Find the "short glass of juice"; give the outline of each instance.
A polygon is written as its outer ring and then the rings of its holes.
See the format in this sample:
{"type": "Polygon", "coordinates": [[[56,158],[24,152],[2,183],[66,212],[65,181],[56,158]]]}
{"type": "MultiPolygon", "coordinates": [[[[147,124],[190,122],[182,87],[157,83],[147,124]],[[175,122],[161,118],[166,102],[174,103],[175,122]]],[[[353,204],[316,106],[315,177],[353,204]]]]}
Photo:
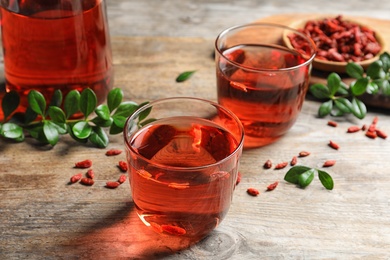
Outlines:
{"type": "Polygon", "coordinates": [[[145,225],[162,234],[185,237],[193,241],[198,241],[218,226],[228,212],[232,199],[238,172],[239,162],[243,147],[244,131],[240,120],[230,111],[214,102],[196,98],[186,97],[175,97],[153,101],[140,108],[127,120],[124,131],[124,138],[129,169],[129,177],[132,197],[137,213],[145,225]]]}
{"type": "Polygon", "coordinates": [[[311,38],[296,30],[282,25],[261,23],[254,23],[228,28],[219,34],[215,42],[215,54],[218,102],[238,116],[244,126],[245,136],[244,148],[251,148],[263,146],[274,142],[286,133],[294,124],[300,112],[308,89],[313,60],[316,53],[316,47],[311,38]],[[286,43],[290,38],[300,42],[301,50],[297,50],[288,47],[286,43]]]}

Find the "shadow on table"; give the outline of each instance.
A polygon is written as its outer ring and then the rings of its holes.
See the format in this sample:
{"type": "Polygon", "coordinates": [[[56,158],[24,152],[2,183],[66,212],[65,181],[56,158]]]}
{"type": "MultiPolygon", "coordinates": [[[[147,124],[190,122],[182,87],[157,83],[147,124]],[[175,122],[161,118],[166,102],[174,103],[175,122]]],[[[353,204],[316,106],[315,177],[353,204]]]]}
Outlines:
{"type": "Polygon", "coordinates": [[[135,211],[133,202],[127,204],[123,208],[106,217],[99,222],[86,228],[87,232],[83,232],[75,239],[64,246],[70,257],[76,257],[82,259],[118,259],[122,258],[131,259],[153,259],[174,254],[194,244],[182,237],[176,237],[157,233],[145,226],[138,217],[135,211]]]}

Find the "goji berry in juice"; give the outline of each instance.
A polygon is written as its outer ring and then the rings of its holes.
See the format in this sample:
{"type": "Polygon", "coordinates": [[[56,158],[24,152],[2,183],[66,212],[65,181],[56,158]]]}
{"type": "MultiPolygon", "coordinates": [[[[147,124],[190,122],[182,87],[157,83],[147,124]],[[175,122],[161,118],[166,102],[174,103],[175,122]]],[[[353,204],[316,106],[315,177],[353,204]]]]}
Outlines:
{"type": "Polygon", "coordinates": [[[228,132],[216,125],[193,118],[186,118],[180,117],[175,119],[155,122],[153,126],[144,129],[133,137],[130,144],[133,148],[129,150],[128,157],[129,173],[133,199],[139,216],[144,222],[159,225],[174,226],[176,230],[181,230],[180,235],[195,240],[200,239],[216,227],[226,214],[229,208],[237,178],[237,156],[232,156],[219,165],[214,164],[232,154],[238,146],[236,139],[228,132]],[[195,168],[207,165],[210,165],[206,168],[195,168]],[[190,171],[187,167],[192,167],[190,171]],[[134,151],[138,151],[137,155],[134,151]]]}
{"type": "Polygon", "coordinates": [[[94,90],[97,96],[99,103],[103,102],[113,83],[112,54],[104,1],[88,0],[79,1],[76,8],[70,3],[58,1],[35,0],[33,1],[5,1],[0,8],[0,13],[2,21],[2,39],[4,51],[4,58],[6,85],[7,90],[16,90],[22,97],[21,102],[25,105],[26,99],[25,97],[31,89],[39,90],[48,97],[56,89],[62,90],[64,94],[73,89],[82,90],[88,87],[94,90]]]}
{"type": "Polygon", "coordinates": [[[244,147],[256,147],[265,145],[275,141],[288,131],[295,122],[300,111],[308,88],[309,78],[310,66],[303,66],[299,68],[288,70],[276,70],[282,68],[288,68],[302,64],[306,61],[303,57],[296,53],[281,49],[258,45],[239,45],[224,51],[223,55],[226,57],[233,56],[235,52],[245,53],[245,58],[240,62],[234,61],[237,63],[241,63],[242,67],[232,68],[232,65],[222,61],[223,58],[217,59],[217,83],[218,99],[219,103],[232,111],[239,117],[243,124],[245,131],[245,140],[244,147]],[[264,71],[256,71],[256,68],[267,69],[264,71]]]}

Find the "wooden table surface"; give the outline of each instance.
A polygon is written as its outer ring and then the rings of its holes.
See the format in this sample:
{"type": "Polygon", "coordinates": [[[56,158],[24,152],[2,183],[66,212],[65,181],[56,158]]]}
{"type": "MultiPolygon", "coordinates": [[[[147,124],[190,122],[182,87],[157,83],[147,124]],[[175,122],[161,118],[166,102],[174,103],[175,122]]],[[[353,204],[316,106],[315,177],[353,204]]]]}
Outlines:
{"type": "MultiPolygon", "coordinates": [[[[98,149],[76,143],[68,137],[63,137],[55,147],[41,146],[30,140],[17,144],[0,140],[0,259],[243,259],[390,259],[390,145],[387,139],[369,139],[361,132],[347,135],[346,130],[351,125],[370,124],[374,117],[378,117],[378,127],[390,134],[390,121],[389,110],[370,108],[365,119],[359,120],[351,117],[336,119],[338,127],[327,127],[327,121],[331,118],[320,119],[315,116],[320,103],[308,97],[296,124],[280,141],[266,147],[244,151],[239,168],[243,178],[235,191],[230,211],[219,227],[201,242],[190,246],[181,240],[159,235],[145,228],[135,213],[128,182],[114,190],[104,188],[106,180],[116,180],[120,174],[116,166],[118,161],[126,158],[124,154],[114,157],[105,157],[105,151],[110,148],[124,149],[122,135],[111,136],[108,149],[98,149]],[[328,170],[336,183],[333,191],[324,190],[316,176],[312,184],[304,190],[284,181],[283,178],[289,167],[281,170],[263,170],[263,163],[269,158],[275,163],[289,160],[301,151],[310,151],[310,156],[298,159],[299,164],[320,168],[326,159],[334,159],[338,162],[328,170]],[[68,185],[70,176],[81,171],[73,168],[74,162],[91,158],[96,175],[96,182],[91,188],[78,184],[68,185]],[[258,188],[261,193],[258,197],[249,196],[245,191],[250,187],[258,188]],[[267,185],[278,180],[280,185],[272,192],[265,191],[267,185]],[[342,147],[336,151],[327,146],[330,139],[336,142],[342,147]]],[[[115,86],[123,89],[127,100],[139,102],[173,96],[194,96],[216,101],[215,71],[213,58],[213,37],[198,37],[159,35],[120,35],[116,33],[112,38],[115,69],[115,86]],[[176,75],[187,70],[198,70],[191,79],[182,83],[175,83],[176,75]]]]}

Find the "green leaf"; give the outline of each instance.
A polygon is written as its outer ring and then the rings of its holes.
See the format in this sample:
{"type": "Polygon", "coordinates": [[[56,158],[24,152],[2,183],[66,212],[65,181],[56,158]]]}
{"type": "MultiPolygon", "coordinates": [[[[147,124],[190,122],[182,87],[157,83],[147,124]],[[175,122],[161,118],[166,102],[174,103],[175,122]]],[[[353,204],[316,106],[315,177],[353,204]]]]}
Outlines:
{"type": "Polygon", "coordinates": [[[383,65],[383,69],[385,72],[389,72],[390,68],[390,54],[386,52],[385,52],[381,54],[379,59],[381,60],[383,65]]]}
{"type": "Polygon", "coordinates": [[[61,90],[58,89],[54,91],[51,101],[49,105],[49,106],[53,106],[60,107],[62,103],[62,98],[63,98],[61,90]]]}
{"type": "Polygon", "coordinates": [[[20,98],[17,92],[13,90],[9,92],[8,92],[3,96],[2,103],[2,109],[4,117],[4,121],[5,120],[16,110],[20,103],[20,98]]]}
{"type": "Polygon", "coordinates": [[[359,79],[351,85],[351,91],[353,95],[357,96],[361,95],[365,93],[368,86],[369,82],[368,78],[361,78],[359,79]]]}
{"type": "Polygon", "coordinates": [[[356,98],[353,98],[352,100],[352,104],[351,111],[357,118],[362,119],[366,116],[367,110],[365,104],[361,101],[356,98]]]}
{"type": "Polygon", "coordinates": [[[37,113],[33,111],[31,107],[27,107],[27,108],[24,115],[24,123],[27,125],[35,120],[38,116],[38,114],[37,113]]]}
{"type": "Polygon", "coordinates": [[[66,116],[66,118],[69,118],[80,110],[79,104],[80,104],[80,95],[79,91],[75,90],[72,90],[66,95],[64,103],[64,109],[66,116]]]}
{"type": "Polygon", "coordinates": [[[73,129],[73,126],[77,123],[68,123],[67,126],[67,131],[72,138],[73,139],[78,142],[81,143],[87,143],[88,141],[88,139],[87,138],[81,139],[75,136],[72,129],[73,129]]]}
{"type": "Polygon", "coordinates": [[[364,70],[362,66],[358,64],[354,63],[348,63],[346,67],[346,72],[350,77],[358,79],[363,77],[364,73],[364,70]]]}
{"type": "Polygon", "coordinates": [[[295,166],[289,169],[289,170],[286,174],[284,178],[285,181],[295,184],[299,184],[299,180],[298,180],[300,175],[310,170],[311,168],[304,166],[302,166],[298,165],[300,166],[295,166]]]}
{"type": "Polygon", "coordinates": [[[381,60],[377,60],[369,65],[366,72],[367,76],[368,76],[373,79],[385,78],[385,73],[382,67],[383,64],[381,60]]]}
{"type": "Polygon", "coordinates": [[[367,90],[366,90],[368,94],[372,94],[373,95],[378,93],[380,88],[379,85],[379,84],[383,84],[382,82],[387,80],[379,79],[381,80],[377,80],[370,82],[369,83],[367,87],[367,90]]]}
{"type": "Polygon", "coordinates": [[[197,70],[192,70],[194,71],[186,71],[179,74],[176,79],[176,82],[183,82],[189,79],[196,71],[197,70]]]}
{"type": "Polygon", "coordinates": [[[96,146],[100,148],[104,148],[108,146],[109,140],[107,135],[101,127],[93,127],[91,134],[88,140],[96,146]]]}
{"type": "Polygon", "coordinates": [[[342,111],[336,106],[334,106],[330,114],[332,116],[336,117],[340,117],[344,115],[345,113],[342,111]]]}
{"type": "Polygon", "coordinates": [[[110,113],[116,109],[121,103],[123,98],[123,91],[119,88],[113,88],[109,93],[107,99],[107,103],[110,113]]]}
{"type": "Polygon", "coordinates": [[[53,122],[62,124],[66,122],[66,117],[64,112],[63,112],[61,108],[54,106],[50,106],[48,109],[48,113],[50,117],[53,122]]]}
{"type": "Polygon", "coordinates": [[[328,98],[331,96],[328,87],[323,84],[317,83],[312,85],[311,84],[310,91],[313,95],[314,96],[319,99],[323,99],[328,98]]]}
{"type": "Polygon", "coordinates": [[[342,81],[338,90],[337,89],[337,94],[341,95],[345,95],[345,96],[349,94],[349,89],[348,85],[347,85],[343,82],[342,81]]]}
{"type": "Polygon", "coordinates": [[[80,110],[84,115],[86,119],[95,109],[97,105],[97,98],[94,92],[89,88],[87,88],[82,91],[80,98],[80,110]]]}
{"type": "Polygon", "coordinates": [[[59,139],[59,134],[56,128],[57,127],[54,127],[50,121],[45,121],[43,127],[43,132],[47,140],[50,145],[55,146],[57,143],[59,139]]]}
{"type": "Polygon", "coordinates": [[[120,128],[122,128],[123,129],[125,125],[127,118],[128,117],[118,116],[113,116],[113,120],[114,124],[120,128]]]}
{"type": "Polygon", "coordinates": [[[115,135],[123,132],[123,127],[118,126],[114,123],[113,123],[110,128],[109,132],[111,135],[115,135]]]}
{"type": "Polygon", "coordinates": [[[336,93],[339,88],[341,84],[341,80],[340,76],[336,73],[331,73],[327,78],[327,84],[329,91],[329,92],[332,97],[336,93]]]}
{"type": "MultiPolygon", "coordinates": [[[[138,117],[139,121],[142,121],[148,117],[151,112],[152,108],[153,107],[150,107],[146,109],[140,113],[138,117]]],[[[148,104],[150,102],[146,102],[144,103],[143,103],[139,106],[141,107],[148,104]]]]}
{"type": "Polygon", "coordinates": [[[318,171],[318,175],[320,180],[322,184],[326,189],[331,190],[334,188],[334,183],[332,178],[327,172],[319,170],[316,171],[318,171]]]}
{"type": "Polygon", "coordinates": [[[318,113],[319,117],[324,117],[329,114],[332,110],[333,106],[333,101],[331,100],[328,101],[323,103],[319,108],[318,113]]]}
{"type": "Polygon", "coordinates": [[[314,178],[315,169],[311,169],[303,173],[298,176],[298,185],[303,188],[307,187],[312,181],[314,178]]]}
{"type": "Polygon", "coordinates": [[[79,121],[72,127],[72,131],[75,136],[80,139],[84,139],[89,137],[91,133],[92,129],[88,122],[84,121],[79,121]]]}
{"type": "Polygon", "coordinates": [[[3,137],[16,140],[23,140],[24,136],[23,132],[23,128],[16,124],[8,122],[3,124],[0,129],[0,133],[3,137]]]}
{"type": "Polygon", "coordinates": [[[98,117],[96,117],[91,120],[92,124],[93,123],[97,126],[103,127],[107,127],[111,126],[112,122],[113,124],[113,119],[111,117],[107,120],[104,120],[98,117]]]}
{"type": "Polygon", "coordinates": [[[46,119],[45,123],[52,125],[50,126],[56,129],[58,133],[62,135],[68,133],[68,128],[66,123],[55,122],[47,120],[46,119]]]}
{"type": "Polygon", "coordinates": [[[337,108],[344,113],[351,113],[352,105],[352,103],[346,98],[337,98],[339,99],[335,99],[334,102],[337,108]]]}
{"type": "Polygon", "coordinates": [[[104,104],[102,104],[98,106],[95,110],[96,115],[103,120],[108,120],[110,117],[110,112],[108,106],[104,104]]]}
{"type": "Polygon", "coordinates": [[[390,82],[386,80],[385,80],[381,86],[382,93],[385,95],[390,96],[390,82]]]}
{"type": "Polygon", "coordinates": [[[153,118],[149,118],[149,119],[143,121],[139,123],[140,126],[144,126],[157,120],[158,119],[153,118]]]}
{"type": "Polygon", "coordinates": [[[44,117],[45,113],[46,106],[46,102],[44,96],[39,92],[35,90],[31,90],[28,95],[28,103],[32,110],[43,117],[44,117]]]}
{"type": "Polygon", "coordinates": [[[119,116],[127,118],[128,117],[134,113],[138,108],[139,107],[137,103],[130,101],[125,102],[121,103],[115,111],[113,116],[119,116]]]}
{"type": "MultiPolygon", "coordinates": [[[[42,132],[42,136],[43,134],[43,123],[41,124],[42,123],[26,127],[26,129],[31,136],[33,138],[38,140],[38,139],[42,132]]],[[[45,142],[47,142],[46,139],[45,137],[45,142]]]]}

